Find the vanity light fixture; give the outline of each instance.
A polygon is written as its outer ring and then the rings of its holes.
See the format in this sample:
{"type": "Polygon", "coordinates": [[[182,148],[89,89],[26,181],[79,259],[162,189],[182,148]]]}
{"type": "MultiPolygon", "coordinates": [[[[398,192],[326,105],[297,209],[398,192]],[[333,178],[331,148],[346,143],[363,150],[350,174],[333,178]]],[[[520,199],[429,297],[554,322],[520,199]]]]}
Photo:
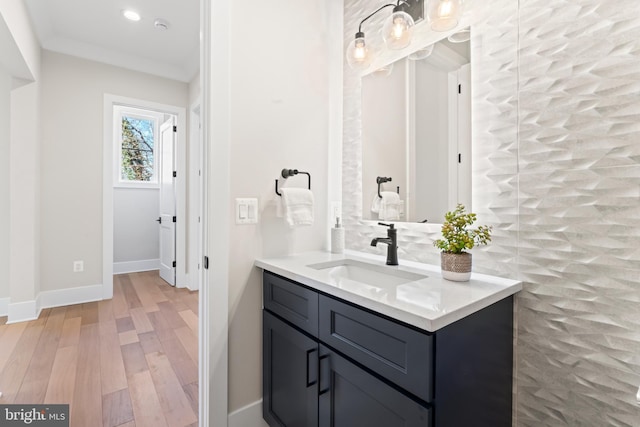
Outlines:
{"type": "Polygon", "coordinates": [[[393,8],[393,12],[384,22],[382,30],[382,36],[387,47],[393,50],[399,50],[404,48],[410,44],[415,24],[413,17],[404,11],[404,2],[399,0],[397,5],[393,8]]]}
{"type": "Polygon", "coordinates": [[[448,40],[453,43],[461,43],[466,42],[470,40],[470,30],[471,29],[468,28],[461,30],[448,36],[448,40]]]}
{"type": "Polygon", "coordinates": [[[378,69],[371,74],[375,76],[378,77],[387,77],[391,75],[393,71],[394,65],[394,63],[391,63],[378,69]]]}
{"type": "Polygon", "coordinates": [[[135,22],[140,21],[141,17],[140,14],[132,10],[127,9],[122,11],[123,16],[127,19],[135,22]]]}
{"type": "Polygon", "coordinates": [[[461,0],[428,0],[427,12],[427,16],[431,29],[438,32],[442,32],[450,30],[457,26],[460,18],[462,6],[461,4],[461,0]]]}
{"type": "Polygon", "coordinates": [[[425,59],[430,56],[434,49],[434,43],[423,48],[419,49],[412,53],[407,56],[408,60],[413,60],[415,61],[425,59]]]}
{"type": "Polygon", "coordinates": [[[362,71],[368,68],[373,60],[373,53],[366,43],[365,39],[365,35],[362,29],[362,24],[380,11],[388,7],[393,7],[393,12],[384,22],[382,30],[382,36],[387,48],[395,50],[402,49],[410,44],[414,27],[416,21],[424,18],[424,0],[397,0],[396,4],[385,4],[363,19],[360,23],[354,41],[347,47],[347,61],[350,67],[356,71],[362,71]]]}

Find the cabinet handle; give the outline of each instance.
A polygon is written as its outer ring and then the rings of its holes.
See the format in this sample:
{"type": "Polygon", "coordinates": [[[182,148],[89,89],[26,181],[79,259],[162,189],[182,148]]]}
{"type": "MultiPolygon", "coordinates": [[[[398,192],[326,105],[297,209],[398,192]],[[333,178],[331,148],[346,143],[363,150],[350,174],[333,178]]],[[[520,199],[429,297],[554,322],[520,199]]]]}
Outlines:
{"type": "Polygon", "coordinates": [[[316,348],[307,350],[306,355],[307,360],[306,379],[306,386],[308,387],[312,386],[316,384],[318,379],[318,358],[313,356],[310,360],[311,355],[317,352],[316,348]],[[310,369],[311,364],[314,366],[310,369]]]}
{"type": "Polygon", "coordinates": [[[326,354],[319,357],[319,369],[320,373],[319,396],[324,394],[330,391],[330,365],[323,369],[323,362],[330,362],[329,358],[330,354],[326,354]],[[324,383],[328,383],[327,387],[323,389],[322,384],[324,383]],[[326,374],[327,380],[322,381],[326,374]]]}

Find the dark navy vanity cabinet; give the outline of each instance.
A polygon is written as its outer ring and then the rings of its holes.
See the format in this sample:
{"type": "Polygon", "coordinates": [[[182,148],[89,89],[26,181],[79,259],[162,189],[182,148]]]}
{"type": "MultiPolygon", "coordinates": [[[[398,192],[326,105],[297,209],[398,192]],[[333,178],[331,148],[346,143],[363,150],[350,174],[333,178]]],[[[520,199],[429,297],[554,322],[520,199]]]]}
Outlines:
{"type": "Polygon", "coordinates": [[[512,338],[513,296],[508,297],[435,332],[426,332],[266,271],[263,277],[264,304],[263,319],[263,417],[271,427],[511,427],[512,377],[512,338]]]}

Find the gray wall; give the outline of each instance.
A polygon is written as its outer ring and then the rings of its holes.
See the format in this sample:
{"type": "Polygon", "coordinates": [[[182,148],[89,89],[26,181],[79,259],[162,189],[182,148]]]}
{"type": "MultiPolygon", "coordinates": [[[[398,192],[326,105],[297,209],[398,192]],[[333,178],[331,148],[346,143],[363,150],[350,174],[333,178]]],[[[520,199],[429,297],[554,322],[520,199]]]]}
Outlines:
{"type": "Polygon", "coordinates": [[[42,115],[42,249],[42,291],[93,285],[102,283],[102,204],[103,106],[105,93],[187,108],[188,99],[188,84],[44,50],[42,54],[43,82],[41,107],[42,115]],[[84,260],[85,271],[81,273],[72,273],[73,260],[84,260]]]}
{"type": "Polygon", "coordinates": [[[156,221],[159,216],[159,188],[124,188],[114,188],[114,263],[154,260],[159,259],[159,225],[156,221]]]}
{"type": "MultiPolygon", "coordinates": [[[[482,73],[473,75],[473,192],[473,204],[482,222],[495,225],[494,241],[486,250],[474,251],[474,270],[522,279],[525,287],[517,297],[515,426],[639,426],[640,410],[634,399],[640,380],[640,257],[637,243],[640,232],[640,143],[640,9],[634,1],[587,0],[548,2],[540,0],[502,0],[478,25],[488,24],[482,38],[475,37],[471,54],[483,57],[482,73]]],[[[358,118],[358,79],[345,73],[345,183],[357,180],[358,118]]],[[[430,242],[438,233],[430,229],[415,227],[404,230],[402,258],[437,263],[437,254],[430,242]]],[[[345,206],[349,248],[368,250],[361,242],[372,234],[371,226],[359,223],[355,206],[345,206]]],[[[345,2],[345,38],[351,38],[353,25],[364,9],[376,8],[361,1],[345,2]]]]}

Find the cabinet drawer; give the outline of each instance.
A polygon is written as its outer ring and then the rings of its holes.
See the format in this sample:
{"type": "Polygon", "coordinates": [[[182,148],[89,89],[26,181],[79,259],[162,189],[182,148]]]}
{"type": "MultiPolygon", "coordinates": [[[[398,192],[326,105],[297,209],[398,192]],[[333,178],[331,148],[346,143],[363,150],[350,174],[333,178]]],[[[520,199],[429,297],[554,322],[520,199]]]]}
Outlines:
{"type": "Polygon", "coordinates": [[[268,272],[264,272],[263,277],[264,307],[270,311],[276,314],[315,337],[318,337],[318,294],[314,291],[308,289],[286,279],[268,272]]]}
{"type": "Polygon", "coordinates": [[[433,336],[418,331],[358,308],[320,294],[319,299],[319,336],[320,340],[428,403],[433,400],[433,336]]]}

